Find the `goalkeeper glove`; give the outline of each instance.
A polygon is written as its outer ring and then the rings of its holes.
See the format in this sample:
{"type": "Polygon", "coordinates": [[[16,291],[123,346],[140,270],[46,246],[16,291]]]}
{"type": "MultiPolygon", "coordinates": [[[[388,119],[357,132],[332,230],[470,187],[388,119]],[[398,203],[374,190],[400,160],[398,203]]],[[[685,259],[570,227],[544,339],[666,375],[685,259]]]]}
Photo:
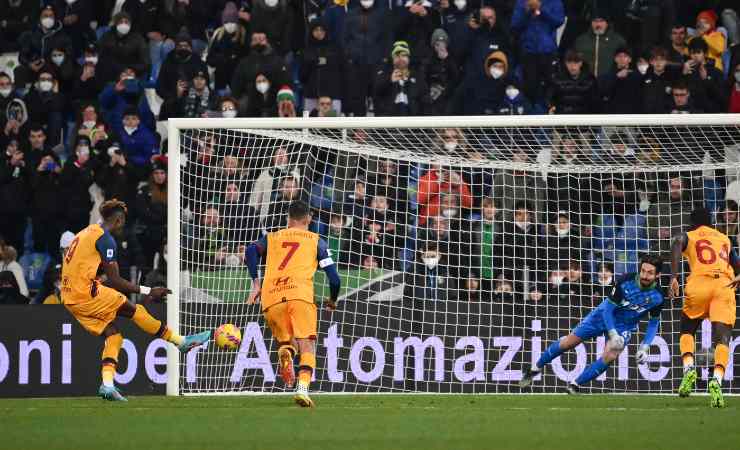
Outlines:
{"type": "Polygon", "coordinates": [[[608,333],[609,337],[609,343],[612,348],[620,350],[624,348],[624,337],[619,334],[615,329],[611,329],[608,333]]]}
{"type": "Polygon", "coordinates": [[[646,363],[649,355],[649,346],[643,344],[639,348],[635,356],[636,361],[638,365],[641,365],[646,363]]]}

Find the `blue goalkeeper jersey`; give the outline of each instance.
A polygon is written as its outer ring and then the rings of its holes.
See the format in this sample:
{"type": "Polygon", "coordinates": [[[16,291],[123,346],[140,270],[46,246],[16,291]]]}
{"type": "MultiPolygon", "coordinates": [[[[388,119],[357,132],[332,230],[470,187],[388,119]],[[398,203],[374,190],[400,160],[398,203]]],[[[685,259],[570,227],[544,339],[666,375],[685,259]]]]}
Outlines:
{"type": "Polygon", "coordinates": [[[642,288],[638,274],[631,273],[624,276],[614,287],[610,296],[604,299],[597,309],[600,313],[615,306],[614,311],[614,320],[617,329],[634,331],[640,321],[648,314],[652,317],[660,317],[664,301],[664,292],[657,282],[646,288],[642,288]]]}

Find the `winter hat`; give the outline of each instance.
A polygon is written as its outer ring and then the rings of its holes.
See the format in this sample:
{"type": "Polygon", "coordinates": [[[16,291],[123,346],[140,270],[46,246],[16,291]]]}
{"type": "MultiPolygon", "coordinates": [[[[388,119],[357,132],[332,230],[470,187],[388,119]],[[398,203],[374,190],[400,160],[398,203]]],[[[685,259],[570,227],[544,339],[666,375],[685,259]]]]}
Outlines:
{"type": "Polygon", "coordinates": [[[118,24],[122,19],[126,18],[130,24],[132,21],[130,14],[124,11],[120,11],[120,12],[116,14],[113,18],[113,22],[114,24],[118,24]]]}
{"type": "Polygon", "coordinates": [[[236,4],[233,2],[227,2],[222,13],[222,23],[238,23],[238,10],[236,4]]]}
{"type": "Polygon", "coordinates": [[[495,51],[490,53],[486,59],[484,64],[486,69],[486,74],[489,68],[493,63],[498,61],[504,64],[504,73],[508,73],[509,69],[507,56],[501,51],[495,51]]]}
{"type": "Polygon", "coordinates": [[[209,75],[208,71],[202,70],[198,70],[193,73],[192,78],[197,78],[199,77],[205,79],[208,84],[209,80],[209,75]]]}
{"type": "Polygon", "coordinates": [[[151,168],[152,172],[160,170],[167,172],[167,162],[161,158],[155,158],[151,165],[151,168]]]}
{"type": "Polygon", "coordinates": [[[294,93],[293,91],[289,86],[285,85],[280,88],[277,94],[277,100],[278,104],[279,102],[287,100],[292,102],[295,103],[294,93]]]}
{"type": "Polygon", "coordinates": [[[706,10],[699,13],[697,17],[697,21],[699,20],[703,20],[707,21],[710,25],[710,29],[712,30],[716,28],[716,24],[718,19],[717,14],[712,10],[706,10]]]}
{"type": "Polygon", "coordinates": [[[410,56],[410,50],[407,42],[405,41],[396,41],[393,45],[391,55],[393,57],[397,56],[397,55],[402,53],[406,53],[407,56],[410,56]]]}
{"type": "Polygon", "coordinates": [[[436,42],[441,41],[446,42],[444,43],[449,43],[449,36],[446,32],[446,31],[440,28],[434,30],[431,36],[431,42],[432,48],[436,42]]]}

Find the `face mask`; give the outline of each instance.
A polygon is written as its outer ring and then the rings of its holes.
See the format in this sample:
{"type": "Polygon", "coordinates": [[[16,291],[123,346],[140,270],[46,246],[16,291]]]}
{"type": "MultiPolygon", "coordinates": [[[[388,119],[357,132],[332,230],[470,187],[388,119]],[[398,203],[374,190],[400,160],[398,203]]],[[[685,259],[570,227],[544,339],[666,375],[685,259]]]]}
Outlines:
{"type": "Polygon", "coordinates": [[[131,135],[136,131],[137,127],[124,127],[124,129],[128,135],[131,135]]]}
{"type": "Polygon", "coordinates": [[[53,85],[52,81],[44,80],[45,81],[40,81],[38,85],[39,86],[39,90],[43,92],[48,92],[52,90],[53,85]]]}
{"type": "Polygon", "coordinates": [[[56,55],[51,57],[52,61],[55,65],[59,66],[64,62],[65,58],[65,56],[63,55],[56,55]]]}
{"type": "Polygon", "coordinates": [[[230,34],[234,33],[237,29],[237,24],[232,22],[228,23],[225,23],[224,26],[225,31],[230,34]]]}
{"type": "Polygon", "coordinates": [[[455,0],[454,3],[455,7],[459,10],[461,11],[465,9],[466,5],[466,0],[455,0]]]}
{"type": "Polygon", "coordinates": [[[602,276],[599,276],[599,282],[601,286],[608,286],[612,284],[613,277],[611,276],[607,278],[603,278],[602,276]]]}
{"type": "Polygon", "coordinates": [[[495,67],[491,67],[490,70],[490,72],[491,76],[495,79],[499,79],[502,75],[503,77],[504,72],[503,70],[495,67]]]}
{"type": "Polygon", "coordinates": [[[734,76],[737,83],[740,83],[740,71],[736,71],[738,72],[735,72],[734,76]]]}
{"type": "Polygon", "coordinates": [[[124,36],[128,34],[130,30],[130,24],[126,23],[121,23],[116,26],[117,31],[120,35],[124,36]]]}
{"type": "Polygon", "coordinates": [[[222,112],[222,117],[228,118],[232,118],[236,117],[237,113],[237,111],[235,110],[225,110],[223,111],[222,112]]]}
{"type": "Polygon", "coordinates": [[[96,123],[96,121],[84,121],[82,124],[83,127],[89,129],[95,127],[96,123]]]}
{"type": "Polygon", "coordinates": [[[336,236],[341,236],[342,234],[343,228],[340,226],[330,226],[329,229],[331,235],[336,236]]]}
{"type": "Polygon", "coordinates": [[[444,145],[444,149],[448,151],[453,151],[455,150],[457,146],[457,142],[445,142],[444,145]]]}
{"type": "Polygon", "coordinates": [[[433,257],[423,257],[422,260],[426,267],[431,270],[435,268],[438,264],[440,258],[437,256],[433,257]]]}
{"type": "Polygon", "coordinates": [[[510,87],[506,89],[506,93],[507,97],[511,100],[513,100],[518,96],[520,91],[516,88],[512,87],[510,87]]]}
{"type": "Polygon", "coordinates": [[[13,89],[9,87],[7,88],[0,89],[0,96],[6,98],[11,94],[12,90],[13,89]]]}
{"type": "Polygon", "coordinates": [[[442,211],[442,215],[446,218],[451,218],[456,216],[457,214],[457,210],[455,209],[450,209],[452,208],[448,209],[445,209],[442,211]]]}
{"type": "Polygon", "coordinates": [[[90,57],[86,57],[84,61],[87,63],[92,63],[90,64],[96,65],[98,62],[98,57],[96,56],[92,56],[90,57]]]}
{"type": "Polygon", "coordinates": [[[55,19],[50,17],[46,17],[42,19],[41,18],[40,24],[46,29],[50,29],[54,26],[55,22],[55,19]]]}
{"type": "Polygon", "coordinates": [[[551,284],[555,285],[553,286],[558,286],[562,284],[564,280],[564,277],[560,276],[552,276],[550,279],[551,284]]]}
{"type": "Polygon", "coordinates": [[[570,231],[570,228],[563,229],[559,228],[557,229],[557,233],[559,237],[563,237],[568,235],[570,231]]]}
{"type": "Polygon", "coordinates": [[[257,83],[256,84],[256,88],[259,93],[264,94],[269,90],[270,85],[268,82],[259,82],[257,83]]]}
{"type": "Polygon", "coordinates": [[[265,0],[265,5],[270,8],[274,8],[278,4],[278,0],[265,0]]]}
{"type": "Polygon", "coordinates": [[[286,170],[288,166],[285,164],[282,164],[274,166],[280,171],[284,171],[286,170]]]}
{"type": "Polygon", "coordinates": [[[88,146],[82,146],[77,149],[77,152],[80,159],[86,159],[89,157],[90,151],[88,146]]]}
{"type": "Polygon", "coordinates": [[[641,199],[639,206],[639,210],[642,212],[647,212],[651,204],[649,200],[645,199],[643,199],[642,201],[641,199]]]}
{"type": "Polygon", "coordinates": [[[649,65],[647,64],[638,64],[637,67],[638,71],[642,74],[644,75],[647,71],[649,67],[649,65]]]}
{"type": "Polygon", "coordinates": [[[525,230],[528,228],[529,224],[528,222],[522,222],[516,221],[514,222],[517,227],[523,230],[525,230]]]}
{"type": "Polygon", "coordinates": [[[365,9],[370,9],[374,4],[374,0],[361,0],[360,2],[362,7],[365,9]]]}
{"type": "Polygon", "coordinates": [[[232,254],[227,257],[225,261],[227,266],[233,266],[231,267],[239,266],[241,263],[240,259],[238,255],[232,254]]]}
{"type": "Polygon", "coordinates": [[[598,30],[594,30],[594,34],[598,36],[601,36],[605,34],[606,30],[604,29],[600,29],[598,30]]]}

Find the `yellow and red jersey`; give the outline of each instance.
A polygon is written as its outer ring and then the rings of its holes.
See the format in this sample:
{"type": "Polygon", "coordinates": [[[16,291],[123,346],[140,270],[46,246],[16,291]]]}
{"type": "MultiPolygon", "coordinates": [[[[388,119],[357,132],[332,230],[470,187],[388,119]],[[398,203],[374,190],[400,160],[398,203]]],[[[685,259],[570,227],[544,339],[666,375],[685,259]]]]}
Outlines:
{"type": "Polygon", "coordinates": [[[724,234],[708,226],[701,226],[686,233],[686,245],[682,252],[689,262],[690,269],[689,282],[693,277],[708,276],[717,278],[724,277],[731,279],[735,276],[732,263],[735,256],[731,251],[731,244],[729,238],[724,234]]]}
{"type": "Polygon", "coordinates": [[[87,227],[78,233],[67,250],[62,266],[61,287],[61,299],[64,304],[74,304],[90,300],[95,296],[94,290],[96,286],[95,280],[101,261],[111,262],[116,260],[116,245],[115,241],[110,233],[96,223],[87,227]]]}

